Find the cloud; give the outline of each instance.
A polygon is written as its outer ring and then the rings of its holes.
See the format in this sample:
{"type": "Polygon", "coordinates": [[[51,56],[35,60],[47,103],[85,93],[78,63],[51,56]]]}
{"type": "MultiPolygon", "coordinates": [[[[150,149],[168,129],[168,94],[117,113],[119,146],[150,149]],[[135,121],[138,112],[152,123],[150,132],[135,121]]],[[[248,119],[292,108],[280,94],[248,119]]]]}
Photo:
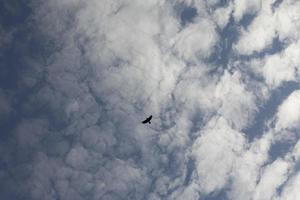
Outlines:
{"type": "MultiPolygon", "coordinates": [[[[257,121],[257,115],[276,89],[286,81],[299,82],[298,41],[297,28],[298,18],[298,3],[293,1],[282,2],[275,9],[272,1],[232,1],[225,5],[220,1],[144,1],[72,0],[62,1],[53,0],[44,2],[33,1],[29,5],[32,11],[22,27],[17,25],[12,32],[25,36],[22,45],[10,46],[16,48],[19,56],[14,57],[22,67],[16,74],[16,88],[0,86],[0,118],[10,122],[4,129],[6,133],[1,135],[0,156],[0,198],[9,199],[187,199],[211,198],[218,195],[231,199],[284,199],[297,194],[299,145],[298,136],[294,132],[299,121],[299,92],[294,90],[278,107],[278,111],[261,123],[262,127],[253,139],[245,131],[257,121]],[[295,134],[295,142],[284,155],[270,156],[270,149],[275,146],[279,135],[295,134]],[[197,10],[197,16],[182,27],[179,6],[191,7],[197,10]],[[228,29],[241,30],[236,40],[229,41],[219,33],[228,29]],[[269,53],[266,49],[271,48],[276,37],[283,45],[282,49],[269,53]],[[215,64],[213,56],[222,56],[220,52],[225,52],[228,59],[221,64],[215,64]],[[153,114],[153,124],[144,126],[140,123],[149,114],[153,114]],[[243,21],[250,14],[254,19],[246,26],[243,21]],[[226,41],[230,44],[221,46],[226,41]]],[[[12,42],[19,43],[9,29],[0,34],[8,37],[0,45],[6,47],[12,42]]]]}
{"type": "Polygon", "coordinates": [[[255,200],[264,199],[273,199],[277,193],[277,190],[282,183],[287,179],[287,175],[289,168],[289,163],[283,160],[278,159],[280,160],[277,160],[273,163],[267,166],[261,176],[260,181],[257,186],[255,190],[255,192],[253,196],[255,200]]]}
{"type": "Polygon", "coordinates": [[[299,194],[299,191],[295,188],[299,187],[300,182],[299,177],[299,173],[295,175],[287,184],[284,188],[282,192],[282,194],[280,198],[278,199],[296,199],[299,194]]]}
{"type": "Polygon", "coordinates": [[[248,27],[247,30],[241,29],[241,37],[237,43],[234,47],[236,51],[240,54],[251,55],[252,53],[261,51],[271,45],[274,37],[276,36],[276,32],[274,24],[276,23],[271,12],[271,8],[270,7],[267,11],[261,12],[259,14],[248,27]]]}
{"type": "Polygon", "coordinates": [[[175,199],[185,199],[190,200],[199,199],[201,197],[199,193],[199,189],[197,184],[193,184],[193,183],[191,184],[185,188],[183,192],[177,195],[176,195],[175,199]]]}
{"type": "Polygon", "coordinates": [[[238,199],[242,198],[247,199],[252,199],[254,192],[256,188],[256,184],[259,179],[259,173],[261,168],[268,160],[268,153],[271,143],[271,137],[269,132],[261,138],[248,145],[241,154],[236,161],[234,167],[232,174],[232,184],[228,193],[228,197],[231,199],[238,199]]]}
{"type": "Polygon", "coordinates": [[[215,94],[216,98],[221,100],[221,104],[218,113],[222,115],[231,122],[233,127],[239,130],[245,127],[251,123],[251,118],[254,114],[256,110],[255,101],[255,97],[251,93],[251,92],[246,89],[241,80],[241,75],[238,71],[231,75],[227,72],[225,72],[221,79],[216,88],[215,94]]]}
{"type": "Polygon", "coordinates": [[[236,21],[237,21],[241,20],[244,15],[249,14],[253,14],[261,9],[261,2],[260,0],[256,0],[252,1],[243,0],[241,1],[234,1],[234,11],[233,15],[236,21]]]}
{"type": "Polygon", "coordinates": [[[229,180],[232,170],[233,166],[237,159],[239,154],[243,151],[245,141],[242,133],[236,131],[231,128],[228,123],[223,117],[212,119],[202,131],[201,135],[194,143],[192,152],[196,160],[196,166],[198,178],[197,181],[199,185],[200,189],[204,194],[208,194],[214,191],[217,191],[224,187],[229,180]]]}
{"type": "Polygon", "coordinates": [[[211,21],[200,19],[193,24],[189,26],[177,35],[175,39],[175,48],[178,53],[182,58],[192,62],[198,58],[198,57],[203,58],[204,56],[204,58],[209,56],[213,47],[217,41],[218,39],[217,35],[215,31],[215,28],[211,21]]]}
{"type": "Polygon", "coordinates": [[[300,106],[299,102],[300,98],[300,91],[298,90],[299,91],[294,91],[282,104],[279,108],[278,110],[277,117],[277,121],[275,129],[278,130],[293,128],[297,128],[299,126],[300,118],[300,106]]]}
{"type": "Polygon", "coordinates": [[[279,40],[284,42],[292,40],[296,40],[299,36],[297,32],[297,28],[299,25],[298,14],[296,14],[296,11],[300,6],[299,2],[291,1],[286,1],[281,4],[273,12],[273,1],[263,1],[262,8],[258,13],[249,26],[245,29],[241,29],[241,37],[235,46],[235,50],[240,54],[250,55],[255,52],[261,52],[266,48],[270,47],[274,39],[278,37],[279,40]]]}
{"type": "Polygon", "coordinates": [[[223,7],[216,9],[213,15],[213,17],[217,24],[221,29],[225,27],[228,23],[230,19],[232,11],[232,4],[230,4],[226,7],[223,7]]]}

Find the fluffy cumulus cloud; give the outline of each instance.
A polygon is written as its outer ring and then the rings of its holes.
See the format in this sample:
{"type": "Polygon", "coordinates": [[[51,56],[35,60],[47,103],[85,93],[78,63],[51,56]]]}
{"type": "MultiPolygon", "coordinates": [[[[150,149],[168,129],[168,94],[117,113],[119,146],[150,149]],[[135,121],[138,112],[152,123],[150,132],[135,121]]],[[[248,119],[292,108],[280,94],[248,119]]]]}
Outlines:
{"type": "Polygon", "coordinates": [[[299,127],[300,117],[300,102],[299,104],[300,96],[300,91],[298,90],[294,92],[283,102],[283,103],[279,108],[277,115],[278,121],[276,125],[276,128],[279,129],[291,128],[295,128],[299,127]]]}
{"type": "Polygon", "coordinates": [[[234,164],[239,155],[243,149],[245,141],[243,135],[239,132],[233,129],[229,126],[227,121],[223,118],[216,119],[212,119],[203,130],[203,134],[195,140],[193,148],[193,154],[195,158],[196,162],[196,168],[198,177],[195,181],[199,182],[199,189],[205,194],[217,191],[224,187],[229,180],[234,164]]]}
{"type": "Polygon", "coordinates": [[[143,199],[186,199],[190,200],[221,199],[278,200],[295,199],[299,196],[300,130],[300,78],[299,44],[300,4],[297,0],[277,1],[237,1],[150,0],[145,1],[131,0],[82,0],[12,1],[4,0],[0,5],[0,186],[0,199],[92,200],[143,199]],[[151,124],[140,124],[150,113],[153,117],[151,124]]]}
{"type": "MultiPolygon", "coordinates": [[[[284,43],[294,42],[298,40],[299,36],[298,32],[299,22],[299,16],[298,12],[300,8],[300,2],[291,0],[282,2],[277,8],[275,5],[276,1],[270,0],[266,1],[261,1],[260,3],[261,7],[259,8],[255,17],[249,26],[241,29],[241,39],[236,43],[235,48],[239,53],[247,55],[251,55],[255,52],[260,52],[267,48],[271,48],[273,42],[275,38],[284,43]]],[[[247,14],[247,8],[243,13],[244,15],[247,14]]],[[[240,7],[236,6],[236,10],[240,7]]]]}

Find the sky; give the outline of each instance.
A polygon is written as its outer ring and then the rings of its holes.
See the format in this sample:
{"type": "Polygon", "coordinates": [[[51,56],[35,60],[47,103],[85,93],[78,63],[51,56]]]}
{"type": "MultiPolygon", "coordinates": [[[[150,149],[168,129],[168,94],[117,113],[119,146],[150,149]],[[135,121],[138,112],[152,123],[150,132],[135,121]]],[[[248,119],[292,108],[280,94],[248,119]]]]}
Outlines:
{"type": "Polygon", "coordinates": [[[156,0],[1,0],[0,5],[0,199],[7,200],[145,200],[297,200],[300,194],[300,0],[156,0]],[[150,115],[154,115],[151,124],[140,123],[150,115]]]}

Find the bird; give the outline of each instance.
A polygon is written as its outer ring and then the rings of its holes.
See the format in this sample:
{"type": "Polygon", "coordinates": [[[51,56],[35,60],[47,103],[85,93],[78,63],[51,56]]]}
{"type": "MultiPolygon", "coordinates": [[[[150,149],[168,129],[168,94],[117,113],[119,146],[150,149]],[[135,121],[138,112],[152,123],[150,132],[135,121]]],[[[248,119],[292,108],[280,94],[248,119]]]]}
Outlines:
{"type": "Polygon", "coordinates": [[[148,123],[151,124],[152,115],[151,115],[143,121],[141,122],[144,124],[148,123]]]}

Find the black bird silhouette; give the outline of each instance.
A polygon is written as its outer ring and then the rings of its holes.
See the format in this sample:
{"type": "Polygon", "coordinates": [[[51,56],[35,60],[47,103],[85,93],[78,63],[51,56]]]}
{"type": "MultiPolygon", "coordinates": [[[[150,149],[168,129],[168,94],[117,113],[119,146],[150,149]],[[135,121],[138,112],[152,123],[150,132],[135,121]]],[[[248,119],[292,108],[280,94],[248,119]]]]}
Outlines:
{"type": "Polygon", "coordinates": [[[151,124],[152,115],[151,115],[143,121],[141,122],[144,124],[148,123],[151,124]]]}

